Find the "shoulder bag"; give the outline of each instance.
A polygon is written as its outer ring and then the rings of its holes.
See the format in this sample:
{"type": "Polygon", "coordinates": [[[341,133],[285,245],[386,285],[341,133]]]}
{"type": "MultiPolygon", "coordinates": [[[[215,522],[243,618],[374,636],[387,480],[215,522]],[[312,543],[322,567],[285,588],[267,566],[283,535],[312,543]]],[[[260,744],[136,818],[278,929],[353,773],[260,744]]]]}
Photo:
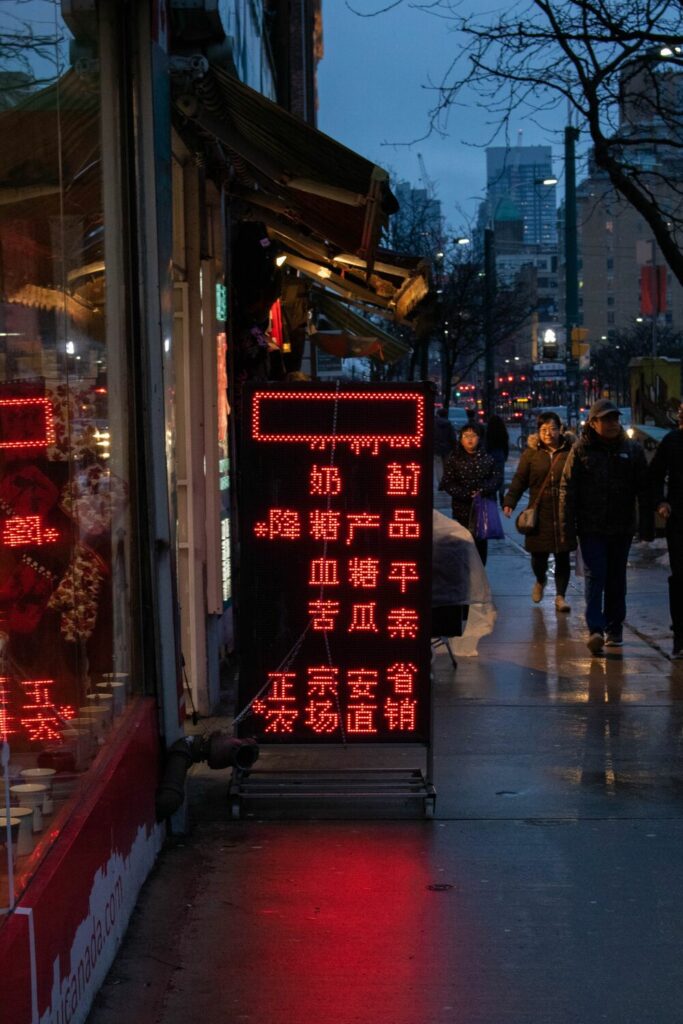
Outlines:
{"type": "Polygon", "coordinates": [[[516,528],[522,535],[529,536],[535,534],[538,529],[538,507],[540,500],[552,474],[552,455],[550,468],[533,503],[527,506],[517,517],[515,522],[516,528]]]}

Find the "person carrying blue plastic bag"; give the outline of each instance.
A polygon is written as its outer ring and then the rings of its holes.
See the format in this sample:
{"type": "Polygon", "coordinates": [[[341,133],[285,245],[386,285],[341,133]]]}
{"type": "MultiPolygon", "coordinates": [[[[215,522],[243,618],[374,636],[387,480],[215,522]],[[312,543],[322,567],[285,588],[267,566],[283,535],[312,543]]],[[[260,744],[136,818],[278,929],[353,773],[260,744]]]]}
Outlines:
{"type": "MultiPolygon", "coordinates": [[[[487,536],[477,536],[477,525],[473,517],[475,499],[491,499],[495,507],[495,500],[501,485],[502,475],[491,456],[484,452],[481,446],[481,432],[476,424],[470,423],[461,430],[456,448],[446,459],[441,488],[451,496],[453,518],[468,529],[473,535],[482,563],[486,564],[488,549],[488,539],[493,539],[490,529],[495,526],[490,507],[479,511],[480,523],[479,533],[483,530],[484,517],[487,523],[487,536]]],[[[500,522],[495,509],[499,529],[500,522]]],[[[497,535],[502,536],[502,531],[497,535]]]]}

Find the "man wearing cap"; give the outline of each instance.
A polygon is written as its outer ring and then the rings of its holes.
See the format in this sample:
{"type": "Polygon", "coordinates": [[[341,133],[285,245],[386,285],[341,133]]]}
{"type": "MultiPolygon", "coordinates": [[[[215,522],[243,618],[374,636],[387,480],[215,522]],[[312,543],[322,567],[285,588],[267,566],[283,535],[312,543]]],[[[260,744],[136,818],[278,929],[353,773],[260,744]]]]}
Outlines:
{"type": "Polygon", "coordinates": [[[600,399],[591,406],[582,434],[567,458],[560,487],[560,524],[563,535],[569,539],[577,534],[584,566],[585,588],[585,615],[589,633],[588,647],[593,655],[599,654],[604,646],[620,648],[623,644],[623,624],[626,612],[626,572],[628,555],[636,528],[642,539],[649,540],[654,537],[652,508],[649,491],[647,466],[643,450],[637,442],[628,439],[619,422],[620,411],[610,400],[600,399]]]}
{"type": "Polygon", "coordinates": [[[667,434],[660,443],[650,464],[651,487],[654,506],[666,523],[666,536],[671,574],[668,579],[670,612],[673,631],[673,659],[683,659],[683,404],[680,404],[677,415],[678,427],[667,434]]]}

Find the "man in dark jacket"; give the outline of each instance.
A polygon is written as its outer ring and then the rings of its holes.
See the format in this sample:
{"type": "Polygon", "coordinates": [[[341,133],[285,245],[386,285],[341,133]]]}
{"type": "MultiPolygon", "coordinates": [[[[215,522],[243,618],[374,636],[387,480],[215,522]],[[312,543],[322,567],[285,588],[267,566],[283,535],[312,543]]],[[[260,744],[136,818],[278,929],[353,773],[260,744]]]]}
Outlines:
{"type": "Polygon", "coordinates": [[[672,657],[676,659],[683,658],[683,403],[678,409],[678,428],[671,431],[660,442],[650,466],[650,474],[653,503],[659,514],[666,522],[666,535],[671,574],[668,579],[670,612],[674,637],[672,657]]]}
{"type": "Polygon", "coordinates": [[[647,466],[643,450],[637,442],[628,439],[620,425],[618,408],[607,399],[600,399],[592,405],[581,437],[568,456],[560,486],[560,525],[563,536],[570,539],[577,533],[584,566],[586,607],[585,616],[590,635],[588,645],[592,654],[598,655],[604,646],[619,647],[623,645],[623,623],[626,612],[626,572],[628,555],[636,527],[642,539],[648,540],[653,538],[652,508],[649,491],[647,466]]]}

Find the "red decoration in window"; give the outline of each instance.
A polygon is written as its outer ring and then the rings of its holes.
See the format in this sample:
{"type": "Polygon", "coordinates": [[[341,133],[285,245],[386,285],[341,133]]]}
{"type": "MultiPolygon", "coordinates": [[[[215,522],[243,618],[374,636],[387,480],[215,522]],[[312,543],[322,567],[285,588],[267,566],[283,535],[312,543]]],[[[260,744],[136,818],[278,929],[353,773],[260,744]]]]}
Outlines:
{"type": "Polygon", "coordinates": [[[254,527],[254,533],[257,537],[271,539],[280,538],[290,540],[300,539],[301,534],[300,516],[297,511],[285,509],[270,509],[267,522],[256,523],[254,527]]]}
{"type": "Polygon", "coordinates": [[[51,699],[50,688],[55,684],[53,679],[23,681],[22,685],[26,691],[26,702],[23,707],[20,720],[23,727],[27,732],[29,740],[33,742],[40,741],[47,742],[60,740],[60,721],[55,707],[51,699]]]}
{"type": "Polygon", "coordinates": [[[418,626],[419,622],[417,613],[414,609],[400,608],[389,611],[388,618],[388,629],[389,635],[393,638],[416,638],[418,631],[418,626]]]}
{"type": "Polygon", "coordinates": [[[330,666],[313,666],[308,668],[307,673],[308,677],[307,682],[307,687],[308,695],[321,697],[336,696],[338,691],[338,668],[330,666]]]}
{"type": "Polygon", "coordinates": [[[416,727],[416,721],[417,701],[408,698],[398,701],[388,697],[384,706],[384,712],[388,727],[392,731],[396,730],[405,731],[415,731],[416,727]]]}
{"type": "Polygon", "coordinates": [[[414,692],[414,685],[418,670],[416,665],[411,662],[400,662],[392,665],[388,668],[386,673],[387,679],[393,686],[394,693],[410,695],[414,692]]]}
{"type": "Polygon", "coordinates": [[[308,602],[308,613],[312,618],[312,628],[317,631],[326,631],[334,629],[335,622],[335,618],[339,613],[340,603],[337,601],[329,601],[320,600],[308,602]]]}
{"type": "Polygon", "coordinates": [[[338,495],[341,491],[342,484],[340,471],[337,467],[331,466],[318,466],[314,465],[311,469],[310,480],[310,489],[309,494],[314,495],[333,496],[338,495]]]}
{"type": "Polygon", "coordinates": [[[349,700],[356,701],[366,697],[372,699],[376,698],[376,689],[378,685],[379,672],[375,670],[365,669],[349,669],[347,675],[347,683],[349,690],[349,700]]]}
{"type": "Polygon", "coordinates": [[[315,510],[309,514],[310,533],[311,537],[316,540],[331,541],[336,541],[339,535],[341,516],[340,512],[334,512],[315,510]]]}
{"type": "Polygon", "coordinates": [[[373,704],[360,704],[347,707],[346,724],[346,729],[349,734],[376,734],[378,730],[375,721],[375,715],[377,711],[377,706],[373,704]]]}
{"type": "Polygon", "coordinates": [[[374,558],[354,558],[349,560],[348,566],[349,574],[349,581],[352,587],[358,588],[371,589],[375,588],[378,583],[379,571],[379,560],[374,558]]]}
{"type": "Polygon", "coordinates": [[[57,529],[43,526],[41,516],[18,516],[7,519],[2,524],[2,532],[0,536],[0,544],[9,547],[42,546],[46,544],[55,542],[60,538],[57,529]]]}
{"type": "Polygon", "coordinates": [[[361,529],[379,529],[380,525],[380,518],[379,514],[362,513],[348,513],[347,518],[348,534],[346,544],[350,546],[353,542],[355,531],[361,529]]]}
{"type": "Polygon", "coordinates": [[[392,520],[389,524],[388,532],[390,537],[396,539],[419,539],[420,535],[420,526],[416,519],[416,511],[413,509],[395,509],[392,520]]]}
{"type": "Polygon", "coordinates": [[[338,568],[338,564],[336,559],[319,558],[311,561],[310,568],[309,585],[330,586],[339,585],[338,568]]]}
{"type": "Polygon", "coordinates": [[[306,713],[305,724],[311,728],[316,734],[329,734],[334,732],[340,727],[339,714],[334,704],[330,701],[311,701],[305,706],[306,713]]]}
{"type": "Polygon", "coordinates": [[[352,607],[352,619],[347,632],[378,632],[378,627],[375,620],[376,608],[376,602],[370,602],[365,604],[354,604],[352,607]]]}
{"type": "Polygon", "coordinates": [[[10,697],[7,677],[0,677],[0,738],[7,739],[18,732],[18,727],[16,723],[16,718],[10,712],[10,697]]]}
{"type": "Polygon", "coordinates": [[[391,563],[389,574],[387,578],[390,581],[399,583],[401,593],[406,593],[407,589],[408,583],[419,581],[419,576],[417,570],[417,564],[414,562],[401,562],[395,561],[391,563]]]}
{"type": "Polygon", "coordinates": [[[58,502],[59,490],[51,480],[34,465],[23,465],[18,469],[7,473],[0,482],[0,507],[8,515],[26,515],[45,514],[58,502]]]}
{"type": "Polygon", "coordinates": [[[419,485],[421,470],[420,464],[410,463],[403,465],[396,463],[390,463],[387,467],[387,495],[392,496],[417,496],[419,492],[419,485]]]}
{"type": "Polygon", "coordinates": [[[44,448],[55,443],[55,431],[52,404],[48,398],[40,397],[25,397],[13,399],[0,399],[0,449],[27,449],[44,448]]]}

